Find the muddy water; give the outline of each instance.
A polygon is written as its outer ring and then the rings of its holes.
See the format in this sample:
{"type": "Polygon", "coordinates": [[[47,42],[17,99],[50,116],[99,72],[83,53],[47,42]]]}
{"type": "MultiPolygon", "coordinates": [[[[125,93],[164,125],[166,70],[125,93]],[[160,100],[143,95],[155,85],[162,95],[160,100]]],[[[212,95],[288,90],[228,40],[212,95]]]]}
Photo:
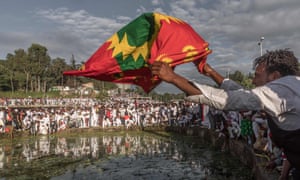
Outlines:
{"type": "Polygon", "coordinates": [[[145,132],[135,133],[104,133],[74,134],[55,136],[45,136],[31,137],[0,142],[0,179],[52,179],[56,180],[61,179],[112,179],[119,180],[124,179],[128,180],[135,179],[163,180],[168,179],[172,180],[191,179],[252,179],[250,170],[239,163],[237,159],[217,149],[210,148],[209,145],[201,143],[198,137],[190,137],[174,136],[169,134],[159,135],[145,132]]]}

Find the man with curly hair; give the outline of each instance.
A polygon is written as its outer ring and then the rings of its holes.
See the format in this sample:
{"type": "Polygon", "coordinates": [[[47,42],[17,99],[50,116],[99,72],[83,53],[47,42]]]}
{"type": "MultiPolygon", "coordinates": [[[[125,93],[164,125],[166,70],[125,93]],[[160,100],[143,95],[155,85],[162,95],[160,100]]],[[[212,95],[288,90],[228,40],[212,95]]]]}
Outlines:
{"type": "MultiPolygon", "coordinates": [[[[231,80],[225,78],[213,69],[210,65],[206,64],[201,72],[205,75],[212,78],[221,88],[217,88],[189,81],[185,78],[175,73],[166,63],[157,61],[152,64],[152,73],[164,81],[173,84],[183,91],[188,95],[187,99],[198,103],[205,104],[217,109],[224,110],[243,111],[247,110],[262,111],[266,112],[269,118],[268,124],[271,131],[273,140],[276,145],[282,148],[292,166],[296,168],[296,175],[300,170],[300,85],[300,77],[296,75],[299,73],[299,66],[298,61],[293,52],[287,49],[281,49],[270,51],[254,60],[254,67],[255,71],[253,83],[256,87],[251,90],[244,89],[238,84],[231,80]]],[[[198,67],[197,61],[195,64],[198,67]]]]}

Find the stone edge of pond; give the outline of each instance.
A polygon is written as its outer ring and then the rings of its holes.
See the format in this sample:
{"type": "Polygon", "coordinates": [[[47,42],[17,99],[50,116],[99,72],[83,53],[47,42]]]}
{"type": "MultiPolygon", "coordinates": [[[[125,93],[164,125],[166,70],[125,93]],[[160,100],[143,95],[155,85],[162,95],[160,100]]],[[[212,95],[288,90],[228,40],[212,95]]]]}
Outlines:
{"type": "Polygon", "coordinates": [[[152,132],[158,131],[163,132],[161,131],[166,131],[166,127],[164,126],[149,126],[144,128],[138,127],[132,127],[128,128],[124,127],[112,127],[104,128],[100,127],[82,128],[68,128],[64,130],[56,132],[52,134],[42,135],[43,134],[31,135],[29,131],[30,130],[20,131],[15,131],[12,133],[0,133],[0,139],[6,141],[10,142],[12,140],[16,138],[20,138],[32,136],[61,136],[68,135],[72,134],[85,133],[108,132],[127,132],[146,131],[154,131],[152,132]]]}

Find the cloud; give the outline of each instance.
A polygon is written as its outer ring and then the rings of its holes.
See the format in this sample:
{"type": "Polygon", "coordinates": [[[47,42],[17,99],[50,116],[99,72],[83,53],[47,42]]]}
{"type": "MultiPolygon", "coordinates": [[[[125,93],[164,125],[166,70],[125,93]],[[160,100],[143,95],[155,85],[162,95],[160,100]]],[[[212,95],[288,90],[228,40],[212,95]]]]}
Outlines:
{"type": "Polygon", "coordinates": [[[3,52],[6,54],[1,54],[2,57],[3,55],[4,59],[8,53],[14,54],[14,51],[18,49],[22,49],[27,50],[27,48],[29,48],[36,38],[36,36],[34,36],[30,33],[24,32],[15,32],[11,31],[13,32],[4,32],[0,33],[0,42],[6,42],[1,45],[1,52],[3,52]],[[16,48],[16,44],[18,45],[16,48]]]}
{"type": "MultiPolygon", "coordinates": [[[[123,26],[125,22],[128,22],[131,18],[123,16],[120,16],[115,19],[100,17],[96,17],[91,15],[84,10],[74,11],[70,11],[66,8],[60,8],[52,10],[53,9],[47,10],[41,10],[37,12],[37,15],[41,16],[58,24],[61,29],[66,31],[70,31],[77,34],[81,36],[87,37],[96,36],[94,35],[101,36],[104,32],[111,34],[118,29],[123,26]]],[[[106,37],[106,33],[102,36],[106,37]]]]}
{"type": "MultiPolygon", "coordinates": [[[[0,32],[0,41],[6,43],[1,46],[1,52],[9,52],[18,48],[23,48],[27,49],[32,43],[39,43],[47,47],[52,58],[59,57],[66,58],[67,62],[73,53],[75,55],[75,59],[79,62],[85,61],[103,43],[115,32],[142,13],[153,11],[159,12],[180,18],[187,22],[209,43],[213,53],[208,56],[208,61],[213,67],[225,74],[228,69],[232,72],[238,70],[246,73],[252,70],[252,60],[256,57],[260,55],[260,48],[257,44],[261,36],[266,37],[262,44],[263,51],[284,48],[289,48],[294,51],[296,56],[300,58],[300,33],[299,35],[300,23],[297,18],[300,17],[300,1],[298,0],[227,0],[217,0],[213,1],[209,0],[170,0],[168,1],[152,0],[146,2],[142,1],[133,9],[128,10],[128,12],[115,10],[112,15],[105,15],[93,14],[87,9],[81,6],[76,9],[63,8],[58,6],[52,9],[39,9],[34,12],[35,16],[30,23],[36,26],[23,26],[21,29],[13,28],[13,30],[0,32]]],[[[193,63],[176,68],[177,72],[186,76],[192,79],[204,79],[194,74],[193,63]]],[[[13,22],[16,24],[22,24],[19,18],[15,18],[13,22]]],[[[9,14],[3,14],[2,19],[13,15],[9,14]]]]}
{"type": "MultiPolygon", "coordinates": [[[[219,0],[209,4],[209,1],[186,0],[184,1],[172,1],[171,5],[171,14],[183,19],[191,24],[195,30],[205,38],[210,44],[210,46],[213,50],[213,54],[209,56],[217,60],[221,63],[236,61],[240,60],[241,64],[246,63],[254,57],[259,55],[260,52],[257,43],[261,36],[265,36],[264,49],[283,48],[277,44],[283,44],[278,40],[284,37],[285,41],[296,41],[290,37],[292,36],[298,36],[298,30],[300,27],[300,22],[296,20],[300,15],[299,6],[300,8],[300,2],[295,0],[285,1],[283,2],[278,0],[274,2],[265,0],[253,1],[244,0],[236,1],[227,1],[219,0]]],[[[299,46],[292,45],[292,47],[295,52],[299,52],[299,46]]],[[[299,44],[294,42],[289,44],[299,44]]]]}
{"type": "Polygon", "coordinates": [[[48,46],[52,53],[69,57],[73,54],[75,55],[75,59],[80,62],[84,61],[102,44],[115,32],[132,19],[130,17],[122,16],[118,16],[112,19],[113,18],[96,17],[91,15],[84,10],[72,11],[66,8],[60,8],[56,9],[41,10],[37,11],[37,16],[56,24],[59,30],[55,32],[48,32],[52,35],[52,39],[47,39],[48,46]],[[60,52],[60,49],[64,49],[64,52],[60,52]]]}
{"type": "Polygon", "coordinates": [[[151,1],[152,5],[157,6],[161,5],[161,3],[163,3],[158,0],[153,0],[151,1]]]}

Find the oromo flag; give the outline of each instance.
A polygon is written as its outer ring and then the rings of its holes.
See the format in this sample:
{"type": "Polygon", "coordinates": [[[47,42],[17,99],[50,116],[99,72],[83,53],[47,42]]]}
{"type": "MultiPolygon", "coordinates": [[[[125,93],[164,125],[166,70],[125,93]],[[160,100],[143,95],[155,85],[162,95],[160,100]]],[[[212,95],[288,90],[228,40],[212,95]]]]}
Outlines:
{"type": "Polygon", "coordinates": [[[80,70],[67,71],[62,74],[69,75],[82,76],[110,82],[135,84],[141,86],[147,94],[162,81],[156,77],[152,76],[149,66],[155,61],[163,61],[167,63],[173,68],[177,65],[201,59],[200,66],[205,64],[207,55],[212,52],[208,47],[208,43],[199,35],[195,32],[191,26],[182,20],[174,17],[157,13],[145,13],[140,16],[122,28],[114,34],[88,59],[80,70]]]}

